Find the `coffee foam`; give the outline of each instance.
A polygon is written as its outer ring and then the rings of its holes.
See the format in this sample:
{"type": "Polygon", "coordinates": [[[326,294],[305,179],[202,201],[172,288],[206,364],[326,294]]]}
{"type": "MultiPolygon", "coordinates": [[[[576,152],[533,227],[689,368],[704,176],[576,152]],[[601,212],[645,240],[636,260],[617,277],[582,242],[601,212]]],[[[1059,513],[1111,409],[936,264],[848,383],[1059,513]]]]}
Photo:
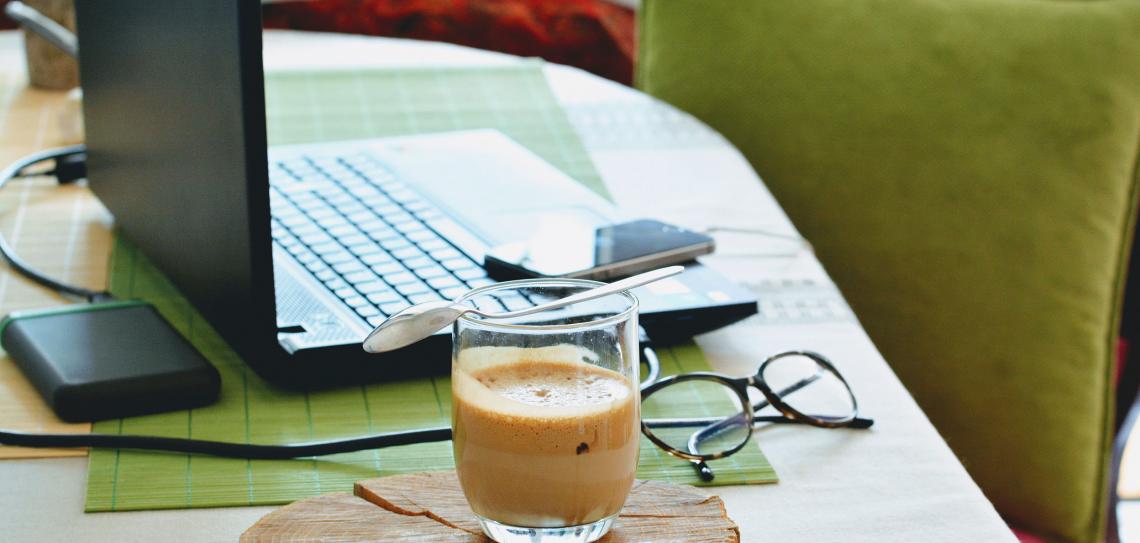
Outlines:
{"type": "Polygon", "coordinates": [[[559,345],[539,348],[485,347],[466,349],[460,352],[453,375],[455,393],[479,408],[508,415],[547,418],[578,417],[608,411],[618,404],[628,401],[631,395],[631,387],[628,379],[619,373],[590,363],[596,360],[596,355],[589,351],[572,345],[559,345]]]}

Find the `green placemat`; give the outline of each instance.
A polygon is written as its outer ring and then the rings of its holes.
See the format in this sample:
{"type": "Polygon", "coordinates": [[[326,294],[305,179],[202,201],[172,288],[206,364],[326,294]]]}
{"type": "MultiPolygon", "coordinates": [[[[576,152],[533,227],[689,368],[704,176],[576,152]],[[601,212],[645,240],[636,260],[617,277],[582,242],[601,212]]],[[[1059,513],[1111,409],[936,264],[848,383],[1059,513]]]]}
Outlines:
{"type": "MultiPolygon", "coordinates": [[[[600,189],[601,182],[567,120],[554,101],[537,64],[511,68],[267,74],[270,142],[279,143],[344,139],[468,128],[498,128],[591,188],[600,189]]],[[[450,381],[445,377],[368,385],[314,393],[289,392],[270,386],[249,370],[180,294],[131,244],[119,239],[111,261],[111,289],[118,297],[149,299],[222,373],[222,399],[208,408],[96,423],[95,432],[172,436],[256,443],[293,443],[449,424],[450,381]]],[[[86,510],[101,511],[278,504],[333,491],[350,491],[354,481],[375,476],[453,468],[450,443],[432,443],[299,460],[251,461],[137,451],[93,450],[90,456],[86,510]]],[[[719,484],[775,483],[776,475],[758,447],[748,446],[742,452],[712,464],[719,484]]],[[[666,455],[643,438],[638,477],[700,484],[691,466],[666,455]]],[[[691,345],[660,351],[664,374],[709,369],[698,348],[691,345]]]]}

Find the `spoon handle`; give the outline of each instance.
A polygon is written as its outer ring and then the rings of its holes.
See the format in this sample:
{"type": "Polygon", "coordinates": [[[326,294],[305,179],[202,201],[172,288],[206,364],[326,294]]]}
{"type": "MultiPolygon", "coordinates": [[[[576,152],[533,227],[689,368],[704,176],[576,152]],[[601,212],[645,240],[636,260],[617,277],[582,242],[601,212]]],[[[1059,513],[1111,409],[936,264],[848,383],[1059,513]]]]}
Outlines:
{"type": "Polygon", "coordinates": [[[684,266],[670,266],[635,275],[628,278],[591,289],[564,298],[521,310],[502,313],[484,314],[485,317],[496,318],[511,318],[524,316],[562,307],[631,289],[669,277],[676,275],[684,271],[684,266]]]}

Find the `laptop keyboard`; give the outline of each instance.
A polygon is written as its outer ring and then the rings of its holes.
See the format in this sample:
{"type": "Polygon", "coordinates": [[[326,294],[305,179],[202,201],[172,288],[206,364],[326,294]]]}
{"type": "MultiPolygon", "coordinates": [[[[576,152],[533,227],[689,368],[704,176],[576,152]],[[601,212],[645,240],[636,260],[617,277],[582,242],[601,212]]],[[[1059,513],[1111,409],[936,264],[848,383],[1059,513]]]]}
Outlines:
{"type": "MultiPolygon", "coordinates": [[[[494,283],[480,265],[459,251],[441,232],[454,225],[441,211],[409,189],[378,161],[364,154],[343,157],[305,157],[270,163],[272,236],[275,243],[291,254],[337,297],[373,326],[409,305],[443,299],[455,299],[470,289],[494,283]]],[[[507,311],[533,305],[527,297],[498,297],[499,302],[507,311]]]]}

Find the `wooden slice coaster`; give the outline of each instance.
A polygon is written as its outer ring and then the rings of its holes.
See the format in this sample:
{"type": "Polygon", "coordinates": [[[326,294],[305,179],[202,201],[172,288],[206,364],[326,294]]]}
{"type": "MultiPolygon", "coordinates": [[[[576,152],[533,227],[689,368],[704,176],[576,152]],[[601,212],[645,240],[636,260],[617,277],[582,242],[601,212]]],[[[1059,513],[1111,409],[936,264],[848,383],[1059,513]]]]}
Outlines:
{"type": "MultiPolygon", "coordinates": [[[[296,502],[268,514],[246,531],[239,539],[243,542],[327,542],[400,541],[408,543],[449,542],[485,543],[490,541],[482,533],[465,500],[454,472],[433,472],[387,477],[356,482],[353,495],[342,493],[325,495],[296,502]]],[[[727,516],[722,500],[692,487],[638,479],[612,531],[600,541],[610,543],[655,541],[684,542],[739,542],[739,528],[727,516]]]]}

